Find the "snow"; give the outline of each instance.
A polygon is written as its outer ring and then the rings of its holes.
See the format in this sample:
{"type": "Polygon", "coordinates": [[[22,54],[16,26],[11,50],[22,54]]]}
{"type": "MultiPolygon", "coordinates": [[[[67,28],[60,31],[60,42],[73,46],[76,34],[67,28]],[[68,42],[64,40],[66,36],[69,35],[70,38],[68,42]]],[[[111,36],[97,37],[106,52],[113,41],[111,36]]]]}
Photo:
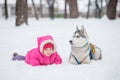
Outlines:
{"type": "Polygon", "coordinates": [[[81,18],[75,19],[68,19],[56,18],[52,20],[48,18],[39,19],[38,21],[34,19],[29,19],[29,24],[27,27],[24,23],[22,26],[18,27],[15,26],[15,19],[3,20],[5,19],[0,19],[0,79],[3,80],[120,80],[120,61],[119,63],[120,57],[120,29],[120,19],[113,20],[109,20],[105,17],[101,18],[103,19],[96,19],[92,18],[88,19],[81,18]],[[64,62],[60,65],[54,65],[56,64],[45,66],[40,66],[34,67],[25,63],[24,61],[13,61],[11,60],[13,52],[17,52],[22,55],[26,55],[26,52],[31,49],[35,47],[37,47],[37,40],[36,40],[38,36],[46,35],[49,34],[53,36],[55,41],[57,45],[57,50],[58,52],[61,56],[64,62]],[[78,25],[80,29],[80,25],[84,25],[89,36],[91,43],[95,44],[101,48],[102,49],[102,53],[103,59],[98,61],[96,61],[92,60],[90,64],[76,65],[69,64],[68,61],[70,53],[70,47],[69,40],[72,39],[72,35],[73,33],[76,29],[76,25],[78,25]]]}

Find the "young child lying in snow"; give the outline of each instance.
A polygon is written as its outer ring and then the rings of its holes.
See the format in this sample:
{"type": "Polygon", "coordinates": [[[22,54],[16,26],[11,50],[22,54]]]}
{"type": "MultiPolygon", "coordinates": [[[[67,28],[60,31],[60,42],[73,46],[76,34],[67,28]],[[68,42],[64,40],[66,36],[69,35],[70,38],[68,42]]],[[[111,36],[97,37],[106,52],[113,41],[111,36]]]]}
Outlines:
{"type": "Polygon", "coordinates": [[[52,37],[53,36],[47,35],[46,36],[38,37],[37,41],[38,43],[38,47],[36,48],[31,49],[33,50],[28,51],[28,54],[27,52],[26,56],[19,55],[16,53],[13,54],[13,56],[12,60],[25,60],[26,63],[31,65],[34,66],[46,65],[57,64],[61,64],[62,63],[62,59],[61,58],[57,52],[56,49],[56,45],[52,37]]]}

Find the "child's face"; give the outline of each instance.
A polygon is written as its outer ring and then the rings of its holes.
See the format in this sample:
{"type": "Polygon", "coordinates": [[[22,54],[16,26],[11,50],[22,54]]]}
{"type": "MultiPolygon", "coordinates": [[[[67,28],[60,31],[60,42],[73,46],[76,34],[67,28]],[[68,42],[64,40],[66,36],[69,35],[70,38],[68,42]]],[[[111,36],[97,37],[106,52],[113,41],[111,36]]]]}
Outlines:
{"type": "Polygon", "coordinates": [[[43,50],[44,55],[49,56],[53,53],[53,49],[51,48],[47,48],[43,50]]]}

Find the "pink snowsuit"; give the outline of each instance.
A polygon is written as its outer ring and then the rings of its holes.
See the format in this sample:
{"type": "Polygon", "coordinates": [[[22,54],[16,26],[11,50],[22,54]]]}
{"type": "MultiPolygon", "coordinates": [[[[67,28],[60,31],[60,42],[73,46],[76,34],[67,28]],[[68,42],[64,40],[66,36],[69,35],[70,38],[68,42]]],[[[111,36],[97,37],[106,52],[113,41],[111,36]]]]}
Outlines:
{"type": "Polygon", "coordinates": [[[33,66],[47,65],[54,64],[54,63],[57,64],[61,64],[62,63],[62,59],[61,58],[56,51],[56,44],[55,44],[53,39],[52,36],[48,35],[46,36],[38,37],[37,41],[38,43],[38,47],[33,49],[29,51],[28,52],[25,58],[25,62],[33,66]],[[43,48],[46,43],[52,43],[54,46],[54,52],[49,56],[45,56],[43,52],[43,48]]]}

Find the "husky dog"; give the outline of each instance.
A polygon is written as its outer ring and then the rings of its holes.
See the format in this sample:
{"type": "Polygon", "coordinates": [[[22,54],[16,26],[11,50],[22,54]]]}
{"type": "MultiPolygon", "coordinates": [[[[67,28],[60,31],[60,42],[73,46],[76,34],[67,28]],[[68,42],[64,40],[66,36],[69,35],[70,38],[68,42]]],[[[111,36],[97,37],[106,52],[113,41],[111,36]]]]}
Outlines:
{"type": "Polygon", "coordinates": [[[81,30],[76,27],[76,30],[73,35],[73,39],[69,41],[71,45],[71,53],[69,58],[69,62],[72,64],[86,64],[90,63],[91,58],[92,59],[97,60],[102,59],[101,50],[101,49],[97,47],[97,46],[90,43],[89,40],[88,36],[84,27],[83,25],[81,28],[81,30]]]}

